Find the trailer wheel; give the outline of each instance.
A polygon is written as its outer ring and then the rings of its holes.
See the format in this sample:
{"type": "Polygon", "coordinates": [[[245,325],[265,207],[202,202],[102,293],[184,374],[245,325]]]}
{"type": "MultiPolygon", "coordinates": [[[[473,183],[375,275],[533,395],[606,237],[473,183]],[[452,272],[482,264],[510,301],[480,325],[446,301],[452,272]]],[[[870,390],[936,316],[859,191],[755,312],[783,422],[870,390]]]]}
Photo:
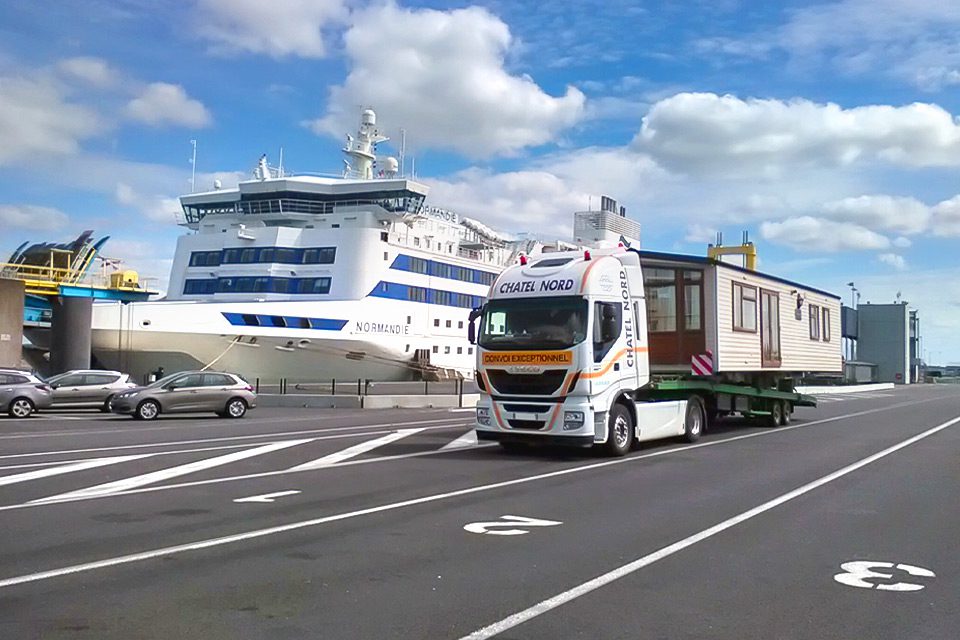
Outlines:
{"type": "Polygon", "coordinates": [[[624,456],[630,449],[634,435],[634,426],[630,411],[623,405],[618,403],[613,405],[609,413],[607,433],[607,440],[603,447],[604,452],[608,455],[616,457],[624,456]]]}
{"type": "Polygon", "coordinates": [[[684,423],[684,432],[683,437],[688,443],[696,442],[701,436],[704,428],[705,420],[705,414],[702,399],[695,395],[690,397],[687,401],[684,423]]]}
{"type": "Polygon", "coordinates": [[[780,423],[783,426],[789,425],[791,422],[793,406],[787,401],[782,401],[782,415],[780,423]]]}
{"type": "Polygon", "coordinates": [[[769,404],[770,414],[764,417],[768,427],[774,428],[780,426],[782,423],[784,413],[782,403],[779,401],[772,401],[770,405],[769,404]]]}

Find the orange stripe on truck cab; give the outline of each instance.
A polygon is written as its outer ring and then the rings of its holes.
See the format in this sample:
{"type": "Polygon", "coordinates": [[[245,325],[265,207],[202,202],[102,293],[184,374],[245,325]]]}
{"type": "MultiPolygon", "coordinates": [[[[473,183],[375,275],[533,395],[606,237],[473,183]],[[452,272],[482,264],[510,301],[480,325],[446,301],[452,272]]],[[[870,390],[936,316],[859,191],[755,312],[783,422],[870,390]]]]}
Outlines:
{"type": "Polygon", "coordinates": [[[628,352],[639,353],[644,353],[648,351],[648,347],[637,347],[632,349],[623,349],[618,352],[608,361],[606,363],[601,370],[582,374],[583,379],[593,379],[598,378],[604,375],[612,368],[615,363],[625,356],[628,352]]]}

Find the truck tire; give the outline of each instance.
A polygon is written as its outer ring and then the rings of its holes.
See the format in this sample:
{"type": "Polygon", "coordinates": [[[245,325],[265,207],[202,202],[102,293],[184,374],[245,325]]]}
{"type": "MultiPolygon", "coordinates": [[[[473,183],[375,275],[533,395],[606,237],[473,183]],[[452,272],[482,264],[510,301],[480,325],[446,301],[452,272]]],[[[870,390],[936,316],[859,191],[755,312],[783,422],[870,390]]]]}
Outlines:
{"type": "Polygon", "coordinates": [[[782,401],[782,414],[780,422],[781,426],[786,426],[791,423],[792,413],[793,406],[788,401],[782,401]]]}
{"type": "Polygon", "coordinates": [[[773,401],[769,404],[770,415],[764,416],[767,427],[775,428],[781,426],[783,417],[783,404],[779,401],[773,401]]]}
{"type": "Polygon", "coordinates": [[[629,410],[622,404],[618,403],[613,405],[609,413],[607,433],[607,440],[603,447],[604,453],[610,456],[619,457],[626,455],[630,450],[634,437],[634,424],[629,410]]]}
{"type": "Polygon", "coordinates": [[[683,437],[685,441],[692,443],[697,441],[701,436],[704,428],[705,420],[705,415],[702,401],[699,396],[693,395],[687,401],[684,422],[684,432],[683,437]]]}

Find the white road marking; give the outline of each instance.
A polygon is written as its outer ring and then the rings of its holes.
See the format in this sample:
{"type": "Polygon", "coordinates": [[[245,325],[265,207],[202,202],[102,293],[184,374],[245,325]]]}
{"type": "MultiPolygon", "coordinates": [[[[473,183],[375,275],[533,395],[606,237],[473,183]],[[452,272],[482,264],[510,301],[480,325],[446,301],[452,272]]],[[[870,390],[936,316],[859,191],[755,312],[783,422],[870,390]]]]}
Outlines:
{"type": "Polygon", "coordinates": [[[476,446],[478,443],[478,439],[476,430],[472,430],[450,442],[442,447],[441,450],[450,450],[476,446]]]}
{"type": "Polygon", "coordinates": [[[477,409],[473,408],[453,408],[448,410],[449,412],[454,413],[475,413],[477,409]]]}
{"type": "MultiPolygon", "coordinates": [[[[640,455],[574,468],[577,469],[592,469],[610,465],[624,463],[706,447],[719,445],[746,439],[771,435],[833,422],[917,404],[929,402],[929,399],[898,403],[882,407],[864,410],[809,422],[803,422],[773,430],[764,430],[733,437],[677,447],[640,455]]],[[[147,487],[126,491],[122,495],[127,496],[137,494],[256,479],[286,474],[293,472],[290,469],[232,476],[172,484],[158,487],[147,487]]],[[[385,462],[447,453],[454,450],[437,450],[366,459],[345,461],[333,467],[325,467],[325,469],[339,469],[354,465],[385,462]]],[[[79,500],[98,499],[106,496],[88,496],[54,502],[37,503],[33,502],[0,506],[0,512],[4,511],[42,506],[79,500]]],[[[495,447],[494,443],[479,444],[476,448],[495,447]]],[[[426,427],[425,429],[439,429],[443,427],[426,427]]],[[[319,436],[316,440],[326,439],[319,436]]]]}
{"type": "MultiPolygon", "coordinates": [[[[89,435],[106,434],[113,435],[158,430],[195,429],[197,424],[189,424],[167,427],[128,429],[117,429],[93,431],[85,430],[50,432],[39,433],[33,432],[23,432],[11,434],[0,435],[0,440],[51,437],[58,436],[89,435]]],[[[458,419],[451,416],[442,418],[401,422],[393,422],[313,429],[267,434],[265,437],[311,433],[321,433],[331,431],[340,431],[350,429],[393,428],[413,425],[439,423],[447,423],[454,419],[463,422],[463,418],[458,419]]],[[[317,421],[317,418],[306,418],[290,419],[280,416],[272,421],[261,421],[270,424],[275,423],[277,419],[287,422],[301,422],[311,420],[317,421]]],[[[242,436],[233,436],[233,438],[259,438],[261,434],[242,436]]],[[[245,419],[246,426],[253,424],[260,424],[245,419]]]]}
{"type": "Polygon", "coordinates": [[[224,455],[206,459],[157,471],[49,497],[31,501],[35,503],[55,502],[65,500],[114,494],[146,485],[253,457],[311,442],[314,439],[303,439],[274,443],[224,455]]]}
{"type": "Polygon", "coordinates": [[[581,584],[461,638],[461,640],[483,640],[502,633],[654,563],[705,540],[840,478],[960,422],[960,416],[950,420],[829,474],[717,524],[581,584]]]}
{"type": "Polygon", "coordinates": [[[896,564],[888,562],[862,561],[854,561],[841,564],[844,573],[834,575],[834,580],[845,585],[861,588],[901,592],[910,592],[925,589],[924,585],[906,582],[899,582],[891,584],[876,584],[867,580],[871,578],[878,578],[882,580],[893,579],[893,574],[873,571],[874,568],[896,568],[913,576],[924,577],[935,577],[935,573],[925,568],[904,564],[896,564]]]}
{"type": "Polygon", "coordinates": [[[562,524],[562,522],[525,517],[521,516],[503,515],[499,521],[469,523],[462,528],[466,531],[477,534],[485,534],[503,536],[523,535],[529,533],[528,529],[516,528],[517,524],[528,527],[543,527],[556,526],[562,524]]]}
{"type": "MultiPolygon", "coordinates": [[[[230,436],[201,439],[103,447],[28,453],[0,455],[0,459],[32,457],[51,455],[63,455],[75,453],[89,453],[101,451],[108,451],[147,448],[228,441],[256,439],[264,439],[295,435],[319,434],[337,431],[355,431],[363,429],[370,429],[386,426],[400,426],[410,424],[421,424],[425,422],[413,422],[397,423],[393,425],[369,425],[270,433],[241,436],[230,436]]],[[[344,438],[353,438],[384,433],[392,433],[394,431],[381,429],[357,434],[352,433],[339,435],[319,436],[314,439],[318,440],[344,438]]],[[[424,427],[423,430],[444,430],[457,428],[468,425],[462,421],[452,422],[448,419],[428,422],[444,422],[442,425],[424,427]]]]}
{"type": "Polygon", "coordinates": [[[390,443],[420,432],[425,429],[420,428],[400,430],[382,437],[355,445],[312,461],[291,467],[288,471],[298,471],[313,470],[331,466],[348,459],[362,454],[390,443]]]}
{"type": "Polygon", "coordinates": [[[289,490],[242,498],[234,499],[233,502],[238,503],[251,503],[255,502],[260,503],[270,503],[274,502],[276,498],[302,493],[298,490],[289,490]]]}
{"type": "MultiPolygon", "coordinates": [[[[303,521],[179,545],[64,567],[0,580],[0,589],[15,585],[49,579],[196,550],[215,547],[350,519],[463,496],[470,495],[636,461],[644,458],[714,445],[721,441],[714,441],[651,454],[647,456],[622,458],[489,484],[476,486],[303,521]]],[[[698,542],[811,490],[940,431],[960,421],[957,417],[860,461],[708,529],[628,565],[596,579],[610,581],[637,569],[625,570],[638,562],[649,564],[698,542]],[[619,571],[624,573],[609,577],[619,571]]],[[[556,602],[536,615],[563,604],[563,597],[572,592],[566,592],[546,602],[556,602]]],[[[783,427],[774,432],[782,433],[791,427],[783,427]]],[[[603,585],[598,583],[584,593],[603,585]]],[[[509,619],[527,613],[522,611],[509,619]]],[[[759,433],[775,433],[768,431],[759,433]]]]}
{"type": "Polygon", "coordinates": [[[71,464],[67,463],[60,466],[28,472],[0,477],[0,486],[9,485],[67,473],[135,460],[147,457],[152,454],[134,455],[110,457],[84,461],[71,464]]]}

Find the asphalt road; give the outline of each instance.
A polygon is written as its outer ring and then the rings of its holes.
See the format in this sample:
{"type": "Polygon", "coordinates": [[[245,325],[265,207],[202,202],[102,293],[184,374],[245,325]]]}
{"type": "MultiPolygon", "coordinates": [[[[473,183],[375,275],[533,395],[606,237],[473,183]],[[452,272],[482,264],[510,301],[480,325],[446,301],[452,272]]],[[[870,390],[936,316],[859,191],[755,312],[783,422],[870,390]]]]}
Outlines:
{"type": "Polygon", "coordinates": [[[804,639],[845,638],[946,640],[960,630],[960,509],[960,389],[943,385],[825,398],[818,409],[799,409],[792,426],[773,430],[738,422],[720,425],[694,445],[664,440],[612,461],[583,451],[537,451],[513,455],[470,438],[471,413],[441,410],[374,411],[258,409],[239,422],[195,415],[147,423],[74,411],[0,423],[0,638],[130,639],[135,638],[723,638],[804,639]]]}

